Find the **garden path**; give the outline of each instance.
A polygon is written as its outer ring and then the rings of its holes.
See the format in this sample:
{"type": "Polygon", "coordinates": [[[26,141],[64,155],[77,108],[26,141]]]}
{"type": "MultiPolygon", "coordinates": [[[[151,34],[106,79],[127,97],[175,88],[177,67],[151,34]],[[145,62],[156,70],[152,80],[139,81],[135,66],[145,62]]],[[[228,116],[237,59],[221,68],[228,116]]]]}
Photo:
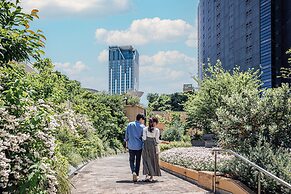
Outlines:
{"type": "Polygon", "coordinates": [[[134,184],[131,177],[129,167],[127,154],[120,154],[122,155],[113,156],[95,160],[91,162],[78,172],[78,174],[72,177],[71,181],[73,185],[72,190],[72,194],[127,194],[131,193],[138,194],[145,194],[149,193],[154,194],[156,193],[161,194],[176,194],[180,193],[197,194],[201,194],[208,193],[207,191],[193,184],[183,180],[166,172],[162,171],[162,177],[158,177],[158,182],[152,183],[147,183],[140,181],[134,184]]]}

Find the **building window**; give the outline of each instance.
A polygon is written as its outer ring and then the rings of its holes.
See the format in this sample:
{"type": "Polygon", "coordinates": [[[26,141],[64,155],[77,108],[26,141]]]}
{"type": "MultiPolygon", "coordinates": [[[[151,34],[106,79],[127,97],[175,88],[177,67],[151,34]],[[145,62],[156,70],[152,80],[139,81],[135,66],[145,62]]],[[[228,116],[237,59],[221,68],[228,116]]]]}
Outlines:
{"type": "Polygon", "coordinates": [[[246,25],[246,29],[250,29],[252,26],[252,22],[250,21],[251,22],[247,22],[246,25]]]}
{"type": "Polygon", "coordinates": [[[251,53],[252,51],[252,45],[251,45],[247,47],[246,48],[246,53],[251,53]]]}
{"type": "Polygon", "coordinates": [[[251,64],[253,62],[252,57],[250,57],[246,59],[246,64],[251,64]]]}
{"type": "Polygon", "coordinates": [[[221,34],[219,32],[216,36],[217,41],[219,41],[221,37],[221,34]]]}
{"type": "Polygon", "coordinates": [[[252,33],[250,33],[246,35],[246,41],[248,42],[252,40],[252,33]]]}
{"type": "Polygon", "coordinates": [[[219,11],[220,9],[220,4],[219,2],[216,6],[216,11],[219,11]]]}
{"type": "Polygon", "coordinates": [[[247,18],[249,16],[251,16],[252,12],[252,10],[248,10],[246,13],[247,18]]]}

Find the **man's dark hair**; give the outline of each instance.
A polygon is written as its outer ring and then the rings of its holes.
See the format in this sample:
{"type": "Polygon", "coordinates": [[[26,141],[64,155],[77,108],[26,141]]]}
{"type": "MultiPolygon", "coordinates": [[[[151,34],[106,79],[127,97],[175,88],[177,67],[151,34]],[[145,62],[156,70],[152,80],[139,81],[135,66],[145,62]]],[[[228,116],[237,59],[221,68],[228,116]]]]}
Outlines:
{"type": "Polygon", "coordinates": [[[145,116],[144,115],[139,113],[138,115],[137,113],[136,120],[139,121],[141,119],[145,120],[145,116]]]}

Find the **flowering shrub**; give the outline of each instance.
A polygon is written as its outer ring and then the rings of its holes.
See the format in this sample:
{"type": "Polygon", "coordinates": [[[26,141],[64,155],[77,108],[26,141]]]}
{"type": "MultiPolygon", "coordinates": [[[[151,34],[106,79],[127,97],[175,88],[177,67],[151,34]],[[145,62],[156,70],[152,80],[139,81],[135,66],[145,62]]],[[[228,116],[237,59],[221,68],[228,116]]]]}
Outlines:
{"type": "Polygon", "coordinates": [[[123,148],[121,142],[125,126],[126,118],[123,112],[123,97],[104,94],[94,94],[81,88],[81,84],[76,81],[72,81],[66,76],[53,70],[54,66],[50,60],[40,58],[45,38],[41,30],[34,31],[30,29],[29,23],[34,17],[38,18],[36,9],[32,10],[30,15],[23,12],[19,1],[1,0],[0,5],[0,23],[1,27],[0,34],[0,153],[0,193],[69,193],[70,187],[68,179],[68,168],[69,164],[76,166],[84,161],[108,154],[114,154],[123,148]],[[37,61],[33,65],[37,72],[27,73],[19,62],[29,60],[33,58],[37,61]]]}
{"type": "Polygon", "coordinates": [[[56,135],[57,140],[59,141],[62,146],[59,149],[61,153],[65,156],[71,165],[76,166],[82,162],[102,156],[106,155],[109,149],[107,144],[102,141],[97,134],[92,122],[88,118],[86,115],[79,114],[72,110],[66,108],[65,112],[61,113],[56,116],[58,125],[59,125],[56,135]]]}
{"type": "MultiPolygon", "coordinates": [[[[40,75],[33,75],[25,73],[22,67],[18,64],[11,63],[9,68],[5,67],[0,67],[0,81],[1,85],[0,102],[1,111],[0,122],[0,149],[1,153],[0,170],[0,191],[31,193],[45,192],[52,193],[60,192],[65,193],[69,193],[69,185],[67,173],[69,164],[76,166],[87,160],[106,155],[116,153],[118,148],[122,147],[120,141],[115,138],[107,136],[107,140],[101,140],[100,135],[93,125],[100,126],[104,123],[109,123],[106,133],[110,133],[110,129],[115,130],[119,121],[121,126],[125,124],[124,120],[122,116],[123,112],[112,115],[109,111],[99,112],[93,109],[96,113],[92,114],[85,112],[79,113],[68,106],[65,96],[58,94],[57,98],[47,92],[45,94],[42,89],[36,91],[34,86],[39,86],[40,75]],[[37,100],[36,96],[48,97],[47,99],[41,100],[37,100]],[[95,119],[98,114],[103,116],[103,120],[95,119]],[[94,120],[95,125],[91,120],[94,120]],[[116,123],[112,122],[114,119],[116,123]],[[60,145],[56,147],[55,144],[60,145]]],[[[98,98],[94,96],[94,105],[98,105],[98,98]]],[[[114,106],[115,101],[108,101],[114,106]]],[[[78,100],[82,100],[79,95],[78,100]]],[[[122,108],[119,104],[117,107],[122,108]]]]}
{"type": "MultiPolygon", "coordinates": [[[[50,107],[43,103],[34,103],[27,98],[18,99],[25,104],[16,105],[1,106],[0,111],[0,176],[0,190],[13,193],[17,191],[21,193],[37,193],[45,190],[49,193],[57,193],[57,182],[56,173],[53,166],[54,150],[55,145],[53,133],[55,130],[54,119],[50,114],[50,107]]],[[[11,90],[9,94],[14,94],[11,90]]]]}
{"type": "MultiPolygon", "coordinates": [[[[173,164],[183,166],[190,169],[197,170],[206,170],[213,171],[214,169],[214,156],[212,153],[212,149],[210,148],[192,147],[188,147],[190,148],[175,148],[165,151],[160,154],[160,159],[163,161],[173,164]]],[[[218,154],[217,157],[217,162],[218,166],[216,167],[220,170],[224,168],[223,167],[224,163],[232,158],[233,157],[223,154],[218,154]]]]}

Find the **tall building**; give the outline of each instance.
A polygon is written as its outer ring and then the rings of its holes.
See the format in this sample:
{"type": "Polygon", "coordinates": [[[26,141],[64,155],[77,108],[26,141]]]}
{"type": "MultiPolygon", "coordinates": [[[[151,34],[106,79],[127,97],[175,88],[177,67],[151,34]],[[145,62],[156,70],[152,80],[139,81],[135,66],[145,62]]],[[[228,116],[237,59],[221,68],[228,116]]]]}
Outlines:
{"type": "Polygon", "coordinates": [[[109,92],[112,94],[119,94],[126,93],[129,91],[134,91],[138,90],[139,80],[139,55],[138,51],[131,46],[110,46],[109,49],[109,92]]]}
{"type": "Polygon", "coordinates": [[[209,59],[212,64],[218,59],[220,59],[224,68],[228,70],[238,65],[244,71],[250,68],[260,69],[262,74],[261,79],[263,82],[263,87],[277,87],[283,82],[290,82],[290,80],[278,78],[281,67],[288,67],[288,58],[285,53],[291,46],[291,0],[200,0],[198,10],[198,63],[199,77],[202,78],[202,64],[206,64],[209,59]]]}

